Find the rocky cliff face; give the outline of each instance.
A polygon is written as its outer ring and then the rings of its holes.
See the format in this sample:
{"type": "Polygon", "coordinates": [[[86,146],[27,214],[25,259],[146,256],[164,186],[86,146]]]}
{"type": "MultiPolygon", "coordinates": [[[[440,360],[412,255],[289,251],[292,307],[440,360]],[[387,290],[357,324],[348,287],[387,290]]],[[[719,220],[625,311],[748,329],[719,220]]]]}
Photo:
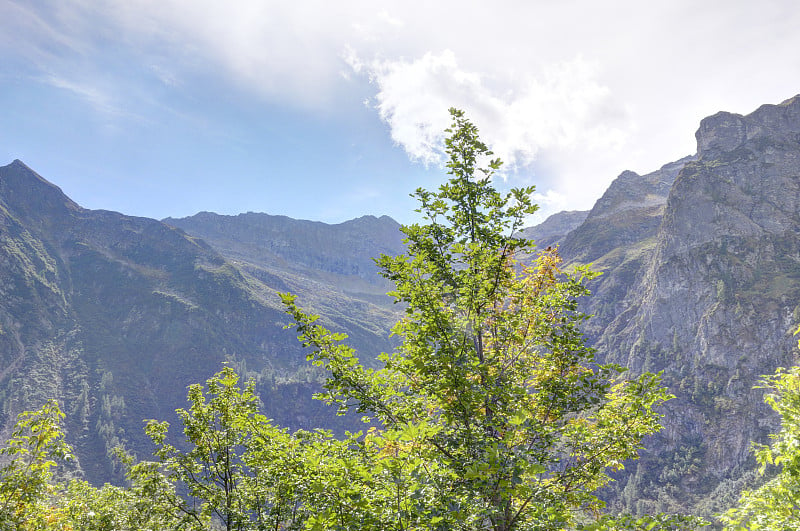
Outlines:
{"type": "Polygon", "coordinates": [[[581,224],[562,238],[560,252],[567,262],[573,264],[592,264],[592,269],[604,273],[590,285],[594,295],[586,301],[586,310],[595,317],[587,323],[585,330],[591,341],[595,341],[614,318],[622,311],[623,303],[644,264],[651,258],[656,244],[656,237],[665,209],[669,192],[679,172],[693,157],[686,157],[678,161],[667,164],[658,170],[643,176],[630,171],[623,172],[596,203],[581,224]]]}
{"type": "MultiPolygon", "coordinates": [[[[618,494],[630,506],[635,499],[639,510],[666,509],[712,512],[735,500],[735,495],[752,470],[751,440],[763,442],[777,424],[754,387],[760,376],[797,362],[794,331],[800,319],[800,118],[800,96],[778,105],[765,105],[747,117],[723,112],[703,120],[697,133],[698,155],[662,169],[662,191],[674,177],[666,202],[640,200],[600,199],[583,225],[566,237],[562,250],[568,260],[594,261],[607,269],[589,306],[600,315],[590,332],[603,357],[636,370],[664,371],[665,382],[677,397],[666,407],[663,433],[648,444],[648,452],[627,481],[627,488],[618,494]],[[609,232],[599,228],[588,237],[584,234],[594,220],[604,220],[609,232]]],[[[626,190],[635,190],[645,179],[623,174],[606,195],[618,184],[626,190]]]]}

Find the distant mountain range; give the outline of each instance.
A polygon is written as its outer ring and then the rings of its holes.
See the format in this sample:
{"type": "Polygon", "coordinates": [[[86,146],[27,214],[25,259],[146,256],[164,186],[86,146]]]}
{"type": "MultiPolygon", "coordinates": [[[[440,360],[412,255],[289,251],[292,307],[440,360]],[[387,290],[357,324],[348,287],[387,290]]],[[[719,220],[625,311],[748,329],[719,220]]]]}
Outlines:
{"type": "MultiPolygon", "coordinates": [[[[184,405],[187,384],[202,382],[226,362],[255,379],[269,416],[293,428],[321,425],[337,429],[352,425],[309,398],[321,376],[309,367],[282,313],[276,291],[292,291],[331,328],[346,331],[363,358],[373,364],[376,353],[393,347],[387,331],[399,315],[371,258],[404,251],[398,223],[387,217],[365,217],[334,225],[252,213],[229,217],[206,212],[187,218],[158,221],[81,208],[19,160],[0,168],[0,423],[5,436],[19,411],[37,406],[47,398],[59,398],[67,414],[68,439],[77,449],[79,467],[93,482],[115,479],[115,470],[105,451],[121,439],[143,457],[152,451],[142,433],[142,418],[175,419],[173,410],[184,405]]],[[[740,489],[755,480],[750,440],[764,442],[778,424],[753,388],[760,376],[798,361],[793,331],[800,322],[800,96],[777,105],[765,105],[746,117],[722,112],[703,120],[697,133],[698,152],[643,176],[627,171],[619,176],[589,212],[562,212],[523,233],[544,247],[558,245],[567,265],[590,263],[604,274],[593,282],[585,307],[595,315],[585,330],[599,357],[638,370],[664,371],[664,381],[676,396],[664,410],[664,431],[647,442],[647,448],[604,495],[617,508],[713,513],[734,502],[740,489]]]]}

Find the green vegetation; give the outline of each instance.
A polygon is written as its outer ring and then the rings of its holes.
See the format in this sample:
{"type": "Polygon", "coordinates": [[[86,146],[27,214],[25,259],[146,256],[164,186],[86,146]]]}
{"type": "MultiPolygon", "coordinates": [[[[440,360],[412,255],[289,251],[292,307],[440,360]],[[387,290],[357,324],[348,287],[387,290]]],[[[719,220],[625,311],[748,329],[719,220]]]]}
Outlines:
{"type": "Polygon", "coordinates": [[[64,459],[68,457],[69,448],[63,440],[63,434],[59,427],[63,415],[55,401],[49,401],[37,412],[27,412],[20,415],[12,435],[0,451],[0,455],[8,460],[0,469],[0,523],[3,529],[35,529],[46,528],[47,520],[47,506],[53,487],[51,483],[52,469],[56,463],[55,459],[64,459]]]}
{"type": "MultiPolygon", "coordinates": [[[[48,402],[41,410],[21,415],[14,433],[0,453],[14,459],[0,470],[0,528],[23,530],[148,530],[177,529],[195,531],[210,529],[242,530],[277,529],[491,529],[491,522],[468,512],[468,506],[455,506],[452,491],[446,500],[439,499],[442,478],[451,482],[458,479],[444,474],[440,464],[415,454],[425,449],[418,432],[408,427],[401,433],[373,429],[337,440],[325,431],[287,433],[261,416],[251,383],[240,389],[237,375],[228,367],[207,381],[207,386],[194,385],[189,391],[190,409],[179,411],[185,434],[185,443],[174,446],[166,442],[167,425],[151,420],[146,431],[157,444],[156,461],[135,462],[120,449],[116,455],[126,470],[126,487],[105,485],[98,489],[79,479],[54,481],[52,470],[57,461],[70,460],[70,449],[64,442],[59,423],[63,416],[55,402],[48,402]]],[[[641,518],[604,516],[590,523],[585,515],[572,529],[597,530],[628,529],[695,529],[697,519],[659,515],[641,518]]],[[[538,507],[549,519],[516,524],[513,529],[561,529],[569,524],[563,519],[552,519],[553,511],[538,507]]]]}
{"type": "MultiPolygon", "coordinates": [[[[413,530],[693,529],[703,524],[695,518],[660,515],[638,517],[602,515],[603,503],[594,493],[642,449],[642,438],[660,430],[657,408],[670,398],[653,373],[626,380],[620,366],[597,364],[579,329],[587,316],[578,310],[578,299],[588,293],[583,283],[594,275],[584,267],[564,274],[556,251],[545,251],[528,267],[516,260],[532,253],[532,242],[515,237],[535,207],[531,202],[532,188],[514,189],[504,196],[494,189],[490,180],[501,164],[478,138],[476,128],[458,110],[451,110],[454,122],[446,142],[450,179],[435,192],[417,190],[423,223],[404,227],[408,254],[378,260],[384,276],[396,285],[392,295],[406,307],[405,317],[393,329],[402,342],[394,352],[380,355],[381,368],[364,367],[340,334],[330,332],[297,306],[295,297],[285,293],[282,298],[313,364],[327,372],[321,399],[364,416],[367,430],[337,438],[325,430],[289,432],[268,421],[260,412],[253,381],[240,388],[238,374],[229,367],[188,391],[189,408],[178,410],[185,441],[171,441],[167,422],[149,421],[146,430],[156,447],[154,461],[136,462],[121,450],[116,452],[126,471],[126,485],[96,488],[80,480],[53,481],[50,472],[54,457],[67,457],[58,426],[61,415],[54,403],[20,418],[17,431],[2,452],[16,457],[0,472],[3,518],[15,529],[344,529],[413,530]],[[26,483],[19,478],[31,473],[34,480],[26,483]]],[[[104,396],[102,421],[109,426],[106,445],[113,441],[113,422],[126,403],[109,392],[104,396]]],[[[100,378],[105,388],[113,381],[110,373],[100,378]]]]}
{"type": "Polygon", "coordinates": [[[760,467],[759,471],[763,476],[768,468],[780,467],[779,471],[758,489],[743,492],[737,506],[722,515],[722,519],[731,529],[738,530],[790,531],[800,529],[800,447],[797,443],[800,439],[800,367],[794,367],[788,370],[778,369],[775,374],[766,378],[761,385],[766,389],[765,400],[781,417],[781,430],[771,436],[773,440],[772,445],[753,445],[760,467]]]}

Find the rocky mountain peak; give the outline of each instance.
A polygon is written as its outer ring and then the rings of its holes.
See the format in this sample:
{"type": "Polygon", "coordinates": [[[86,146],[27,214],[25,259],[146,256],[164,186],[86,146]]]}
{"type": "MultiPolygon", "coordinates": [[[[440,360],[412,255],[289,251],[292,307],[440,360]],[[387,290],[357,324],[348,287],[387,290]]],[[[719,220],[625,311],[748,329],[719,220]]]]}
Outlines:
{"type": "Polygon", "coordinates": [[[746,129],[743,116],[727,112],[719,112],[702,120],[699,128],[696,134],[698,153],[702,154],[714,151],[731,151],[743,143],[746,138],[746,129]]]}
{"type": "Polygon", "coordinates": [[[668,214],[664,228],[670,236],[667,254],[734,235],[738,237],[759,237],[765,234],[780,234],[798,229],[797,210],[800,206],[800,181],[797,174],[800,161],[800,95],[776,105],[763,105],[747,116],[729,113],[718,113],[703,120],[696,135],[699,149],[697,161],[687,164],[678,177],[669,200],[668,214]],[[699,232],[696,227],[705,227],[699,232]]]}
{"type": "Polygon", "coordinates": [[[11,163],[5,166],[0,167],[0,197],[9,202],[34,205],[38,207],[44,207],[73,210],[81,210],[79,206],[65,195],[60,188],[45,179],[20,160],[16,159],[11,163]]]}
{"type": "Polygon", "coordinates": [[[0,166],[0,208],[13,209],[15,218],[29,228],[47,231],[55,227],[68,224],[74,214],[83,210],[80,206],[65,195],[60,188],[43,178],[21,161],[17,159],[5,166],[0,166]]]}
{"type": "Polygon", "coordinates": [[[702,120],[696,135],[699,157],[707,156],[716,157],[720,153],[730,152],[750,141],[767,138],[772,142],[781,141],[800,142],[800,94],[777,105],[768,104],[763,105],[747,116],[726,112],[719,112],[702,120]]]}
{"type": "MultiPolygon", "coordinates": [[[[658,500],[669,498],[666,492],[683,492],[671,504],[694,503],[704,497],[721,500],[726,489],[738,489],[751,454],[751,441],[764,442],[776,421],[762,401],[759,389],[753,389],[762,375],[771,373],[778,367],[797,363],[796,339],[791,335],[800,319],[800,256],[797,251],[800,224],[800,96],[776,105],[765,105],[748,115],[720,112],[703,120],[697,133],[698,157],[685,163],[676,177],[655,232],[648,235],[652,249],[627,282],[620,282],[619,268],[608,277],[625,286],[626,290],[595,290],[605,300],[594,303],[602,310],[594,312],[612,317],[598,341],[602,355],[634,370],[664,370],[665,383],[677,397],[667,405],[659,447],[660,463],[674,462],[688,454],[699,456],[704,468],[674,476],[673,486],[658,494],[658,500]],[[699,490],[698,485],[717,485],[716,492],[699,490]]],[[[647,457],[639,465],[641,471],[656,464],[647,457]]],[[[642,245],[641,238],[623,246],[642,245]]],[[[617,244],[610,253],[619,253],[622,246],[617,244]]],[[[660,472],[662,478],[669,472],[668,466],[660,472]]]]}
{"type": "Polygon", "coordinates": [[[664,165],[657,171],[644,175],[628,170],[622,172],[611,184],[601,198],[597,201],[589,214],[589,218],[605,218],[626,210],[635,210],[655,206],[659,206],[665,203],[671,187],[680,171],[686,163],[695,158],[690,156],[664,165]]]}

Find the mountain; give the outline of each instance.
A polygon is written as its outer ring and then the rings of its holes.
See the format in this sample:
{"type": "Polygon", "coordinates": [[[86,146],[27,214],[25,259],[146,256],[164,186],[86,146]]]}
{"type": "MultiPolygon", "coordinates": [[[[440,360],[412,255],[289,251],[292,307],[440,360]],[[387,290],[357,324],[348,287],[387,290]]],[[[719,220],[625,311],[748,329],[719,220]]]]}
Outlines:
{"type": "Polygon", "coordinates": [[[542,249],[560,244],[565,236],[583,223],[589,213],[588,211],[565,211],[551,215],[544,221],[536,226],[525,228],[520,232],[521,236],[527,239],[534,240],[536,247],[542,249]]]}
{"type": "Polygon", "coordinates": [[[366,216],[334,225],[260,213],[248,213],[235,216],[223,216],[205,211],[190,217],[179,219],[168,218],[163,220],[166,224],[183,229],[188,233],[202,238],[230,259],[244,262],[254,267],[267,268],[306,277],[329,279],[345,286],[345,290],[356,294],[382,292],[386,285],[377,274],[374,258],[379,254],[395,254],[404,251],[399,224],[387,216],[380,217],[366,216]]]}
{"type": "MultiPolygon", "coordinates": [[[[290,291],[300,295],[305,304],[311,304],[317,313],[327,317],[337,316],[339,320],[353,320],[353,325],[373,321],[363,316],[368,306],[372,306],[371,312],[381,311],[389,322],[397,318],[392,299],[385,295],[393,286],[380,275],[374,259],[382,254],[397,255],[405,250],[399,224],[387,216],[380,217],[366,216],[334,225],[260,213],[249,213],[230,217],[204,212],[190,217],[179,219],[168,218],[163,221],[203,240],[242,271],[282,291],[290,291]]],[[[367,330],[363,340],[367,341],[371,332],[367,330]]]]}
{"type": "Polygon", "coordinates": [[[657,171],[641,176],[631,171],[626,171],[616,178],[578,226],[561,238],[560,252],[567,262],[574,265],[591,263],[594,269],[604,273],[592,286],[593,295],[588,301],[587,311],[595,316],[587,325],[586,332],[593,341],[619,312],[624,295],[633,284],[636,273],[651,255],[655,245],[656,235],[665,211],[668,195],[681,168],[696,157],[689,156],[663,166],[657,171]]]}
{"type": "Polygon", "coordinates": [[[800,96],[776,105],[765,105],[746,116],[722,112],[703,120],[697,133],[697,154],[668,165],[645,177],[626,171],[610,187],[580,226],[566,236],[560,249],[568,263],[592,263],[605,273],[592,285],[594,294],[585,306],[596,315],[587,332],[602,358],[638,371],[664,371],[664,382],[677,397],[666,405],[663,432],[647,443],[647,450],[609,496],[617,505],[640,511],[667,510],[715,513],[735,501],[741,487],[753,481],[754,460],[750,451],[751,441],[765,443],[779,424],[754,387],[762,375],[798,362],[796,340],[791,336],[800,319],[800,96]]]}
{"type": "MultiPolygon", "coordinates": [[[[342,421],[323,405],[310,399],[319,376],[306,365],[304,352],[291,331],[282,330],[287,320],[275,291],[295,290],[303,304],[315,312],[314,300],[332,296],[340,305],[338,313],[325,315],[324,323],[351,334],[351,343],[362,352],[374,353],[391,348],[387,331],[397,316],[388,304],[359,299],[316,280],[305,283],[264,267],[259,276],[220,254],[204,241],[159,221],[79,207],[55,187],[18,160],[0,169],[0,388],[0,427],[6,436],[19,411],[36,408],[46,399],[57,398],[67,414],[67,439],[76,448],[77,468],[95,483],[114,478],[114,467],[105,452],[121,439],[141,456],[149,456],[153,448],[144,438],[142,418],[177,420],[173,410],[186,404],[186,385],[204,381],[227,362],[255,379],[267,413],[281,424],[297,428],[342,427],[342,421]],[[321,286],[327,287],[322,295],[314,292],[321,286]]],[[[385,237],[393,225],[387,220],[365,219],[354,223],[368,233],[375,224],[374,233],[385,237]]],[[[383,245],[371,250],[369,239],[361,239],[365,253],[388,249],[383,245]]],[[[303,254],[300,242],[290,252],[303,254]]],[[[378,299],[374,289],[367,299],[378,299]]]]}
{"type": "MultiPolygon", "coordinates": [[[[175,419],[174,409],[185,405],[185,385],[203,381],[226,362],[255,380],[268,415],[284,426],[344,428],[353,425],[311,399],[320,375],[308,366],[292,332],[281,329],[286,322],[276,292],[292,291],[331,328],[348,332],[357,351],[370,355],[393,347],[387,331],[400,312],[384,294],[388,287],[378,275],[371,257],[402,252],[403,245],[396,221],[369,216],[334,225],[252,213],[229,217],[205,212],[187,218],[159,221],[82,208],[18,160],[0,169],[0,431],[6,436],[17,412],[38,406],[45,398],[58,398],[67,413],[67,438],[77,449],[79,470],[96,483],[114,477],[115,470],[105,451],[119,439],[145,457],[152,450],[142,434],[141,418],[175,419]]],[[[779,424],[754,387],[762,375],[799,362],[793,330],[800,324],[800,95],[777,105],[765,105],[746,116],[722,112],[703,120],[697,133],[697,152],[644,175],[623,171],[589,212],[561,212],[522,232],[543,247],[558,245],[567,267],[589,263],[604,274],[590,282],[593,293],[582,305],[595,316],[586,323],[586,338],[597,350],[597,360],[618,363],[632,372],[663,371],[663,380],[675,397],[664,407],[664,431],[648,440],[638,462],[630,463],[604,495],[612,509],[714,513],[734,503],[741,489],[758,481],[749,442],[765,442],[779,424]]]]}

